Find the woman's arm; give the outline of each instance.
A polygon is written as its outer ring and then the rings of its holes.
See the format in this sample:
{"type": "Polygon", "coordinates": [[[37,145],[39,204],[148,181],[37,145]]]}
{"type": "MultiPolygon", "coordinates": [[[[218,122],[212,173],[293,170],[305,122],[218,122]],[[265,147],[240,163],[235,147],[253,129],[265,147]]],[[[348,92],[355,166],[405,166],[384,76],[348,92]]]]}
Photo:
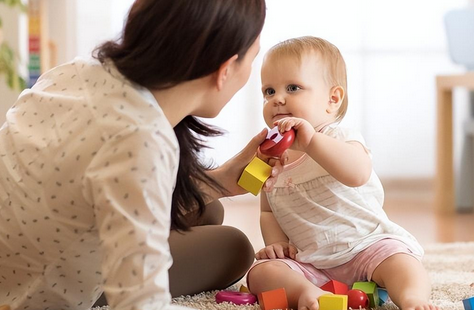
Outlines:
{"type": "MultiPolygon", "coordinates": [[[[223,193],[217,189],[213,188],[207,184],[201,184],[201,186],[203,193],[207,194],[208,200],[210,201],[224,197],[239,195],[247,193],[248,192],[237,184],[237,183],[243,171],[252,159],[257,155],[257,151],[260,145],[266,139],[267,130],[265,129],[252,139],[242,151],[219,167],[208,171],[209,175],[221,184],[223,188],[227,190],[227,193],[223,193]]],[[[278,159],[270,158],[259,154],[259,158],[268,163],[272,168],[272,174],[266,181],[263,187],[264,192],[272,189],[280,172],[282,171],[282,163],[287,159],[287,154],[285,153],[278,159]]]]}

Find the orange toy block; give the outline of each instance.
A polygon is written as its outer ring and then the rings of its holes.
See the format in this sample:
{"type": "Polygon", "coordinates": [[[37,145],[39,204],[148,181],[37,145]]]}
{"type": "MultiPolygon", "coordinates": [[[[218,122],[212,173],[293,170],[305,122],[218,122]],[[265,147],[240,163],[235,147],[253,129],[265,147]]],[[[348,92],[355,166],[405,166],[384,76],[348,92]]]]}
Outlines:
{"type": "Polygon", "coordinates": [[[257,196],[264,183],[268,178],[271,175],[272,167],[257,157],[254,158],[247,166],[244,170],[237,184],[254,195],[257,196]]]}
{"type": "Polygon", "coordinates": [[[328,294],[326,295],[321,295],[319,298],[319,310],[347,310],[348,308],[348,295],[328,294]]]}
{"type": "Polygon", "coordinates": [[[1,305],[0,308],[0,310],[10,310],[11,309],[9,305],[1,305]]]}
{"type": "Polygon", "coordinates": [[[320,288],[325,291],[331,292],[335,294],[343,295],[347,295],[347,293],[349,289],[347,284],[334,280],[330,280],[322,286],[320,288]]]}
{"type": "Polygon", "coordinates": [[[258,295],[258,301],[260,306],[262,310],[284,309],[288,309],[288,303],[285,288],[281,288],[277,289],[263,292],[258,295]]]}

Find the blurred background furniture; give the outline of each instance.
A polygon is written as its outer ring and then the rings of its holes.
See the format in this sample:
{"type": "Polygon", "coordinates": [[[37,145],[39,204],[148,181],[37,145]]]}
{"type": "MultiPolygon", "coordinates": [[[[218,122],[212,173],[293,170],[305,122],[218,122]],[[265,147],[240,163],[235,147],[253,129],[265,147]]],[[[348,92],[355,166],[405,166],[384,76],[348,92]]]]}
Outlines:
{"type": "MultiPolygon", "coordinates": [[[[461,212],[467,212],[472,210],[472,206],[467,206],[459,207],[458,202],[459,196],[456,197],[455,191],[453,146],[453,88],[462,87],[471,91],[471,95],[474,90],[474,71],[463,74],[455,75],[441,75],[436,77],[437,91],[437,167],[435,185],[435,204],[437,210],[448,213],[461,212]]],[[[457,184],[458,186],[461,182],[466,190],[464,199],[471,197],[473,188],[472,182],[469,188],[468,184],[462,183],[468,181],[460,180],[457,184]]],[[[474,159],[471,148],[471,163],[466,160],[472,169],[472,162],[474,159]]],[[[466,173],[465,178],[472,177],[472,173],[462,172],[466,173]]],[[[467,169],[462,166],[460,170],[467,169]]]]}
{"type": "Polygon", "coordinates": [[[469,212],[474,210],[474,85],[474,75],[468,73],[474,71],[474,5],[465,8],[452,10],[445,14],[445,25],[450,57],[454,63],[464,66],[468,71],[467,76],[445,77],[438,78],[438,124],[443,123],[438,129],[438,165],[437,179],[444,178],[444,180],[438,180],[436,187],[436,202],[442,208],[441,204],[454,203],[458,212],[469,212]],[[453,163],[452,146],[452,119],[450,126],[447,121],[447,117],[452,118],[452,102],[452,98],[452,88],[458,86],[466,87],[470,90],[469,97],[469,114],[464,124],[462,150],[460,156],[460,165],[457,170],[457,177],[446,171],[448,163],[453,163]],[[451,115],[439,115],[443,113],[447,113],[449,108],[451,115]],[[451,147],[446,147],[449,142],[451,147]],[[448,185],[449,181],[454,185],[448,185]]]}

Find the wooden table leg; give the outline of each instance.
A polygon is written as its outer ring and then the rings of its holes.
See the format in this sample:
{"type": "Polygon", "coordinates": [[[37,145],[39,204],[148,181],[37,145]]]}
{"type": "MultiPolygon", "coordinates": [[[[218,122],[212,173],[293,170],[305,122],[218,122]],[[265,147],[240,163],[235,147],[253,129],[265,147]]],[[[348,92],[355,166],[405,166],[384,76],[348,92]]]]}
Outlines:
{"type": "Polygon", "coordinates": [[[444,213],[452,213],[456,212],[455,207],[455,196],[453,160],[453,108],[452,89],[440,88],[438,84],[437,97],[437,170],[435,184],[435,205],[437,210],[444,213]]]}

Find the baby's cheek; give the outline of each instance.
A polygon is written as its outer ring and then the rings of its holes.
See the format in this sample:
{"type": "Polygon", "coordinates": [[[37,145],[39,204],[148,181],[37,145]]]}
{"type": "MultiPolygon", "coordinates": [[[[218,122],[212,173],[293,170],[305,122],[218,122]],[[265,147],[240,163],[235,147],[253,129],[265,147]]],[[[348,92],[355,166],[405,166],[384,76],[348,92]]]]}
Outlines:
{"type": "Polygon", "coordinates": [[[274,127],[273,123],[272,118],[273,117],[272,112],[268,107],[268,105],[264,105],[263,110],[263,114],[264,120],[266,124],[269,128],[273,128],[274,127]]]}

